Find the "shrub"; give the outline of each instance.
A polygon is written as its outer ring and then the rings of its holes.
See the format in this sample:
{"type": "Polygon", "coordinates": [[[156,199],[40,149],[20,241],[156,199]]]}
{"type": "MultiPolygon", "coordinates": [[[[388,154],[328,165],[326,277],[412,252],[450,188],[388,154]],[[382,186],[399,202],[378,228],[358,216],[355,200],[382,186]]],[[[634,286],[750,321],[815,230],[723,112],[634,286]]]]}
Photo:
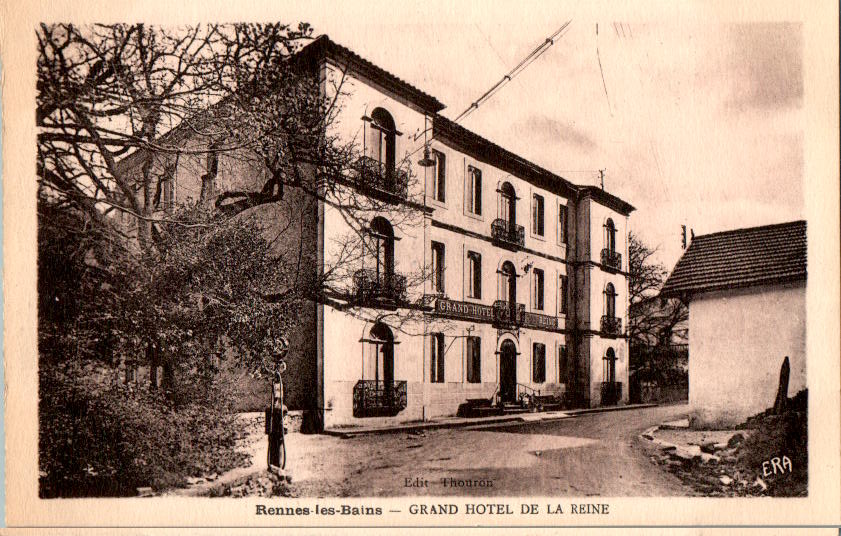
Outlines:
{"type": "Polygon", "coordinates": [[[102,365],[65,363],[40,368],[39,441],[40,497],[122,496],[135,495],[137,487],[149,486],[156,490],[185,485],[187,477],[228,470],[243,462],[246,455],[234,451],[238,432],[233,422],[235,417],[221,400],[207,400],[206,404],[191,403],[174,408],[163,394],[120,383],[114,370],[102,365]]]}

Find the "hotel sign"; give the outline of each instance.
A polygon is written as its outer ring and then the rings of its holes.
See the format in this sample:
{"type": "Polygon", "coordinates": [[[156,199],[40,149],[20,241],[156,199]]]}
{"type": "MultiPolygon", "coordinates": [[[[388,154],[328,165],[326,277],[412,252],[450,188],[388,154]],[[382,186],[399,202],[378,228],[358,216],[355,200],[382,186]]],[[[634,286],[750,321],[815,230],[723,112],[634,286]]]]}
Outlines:
{"type": "MultiPolygon", "coordinates": [[[[436,299],[435,311],[438,315],[452,318],[492,323],[507,320],[507,316],[501,314],[507,311],[496,309],[492,306],[451,300],[443,298],[436,299]]],[[[553,331],[558,331],[558,321],[557,317],[528,312],[523,312],[520,327],[553,331]]]]}
{"type": "Polygon", "coordinates": [[[558,330],[558,317],[529,312],[525,312],[523,327],[528,327],[546,330],[558,330]]]}
{"type": "Polygon", "coordinates": [[[435,309],[438,314],[455,318],[489,322],[494,321],[494,312],[492,307],[486,305],[448,300],[450,299],[438,298],[435,309]]]}

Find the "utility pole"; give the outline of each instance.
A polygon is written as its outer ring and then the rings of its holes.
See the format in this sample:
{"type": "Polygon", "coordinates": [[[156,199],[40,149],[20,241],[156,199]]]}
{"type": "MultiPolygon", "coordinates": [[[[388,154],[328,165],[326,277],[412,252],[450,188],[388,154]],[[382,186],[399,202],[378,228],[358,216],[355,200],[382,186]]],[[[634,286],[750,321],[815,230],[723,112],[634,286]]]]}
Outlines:
{"type": "Polygon", "coordinates": [[[604,190],[604,174],[606,170],[607,169],[599,169],[599,170],[601,189],[604,190]]]}

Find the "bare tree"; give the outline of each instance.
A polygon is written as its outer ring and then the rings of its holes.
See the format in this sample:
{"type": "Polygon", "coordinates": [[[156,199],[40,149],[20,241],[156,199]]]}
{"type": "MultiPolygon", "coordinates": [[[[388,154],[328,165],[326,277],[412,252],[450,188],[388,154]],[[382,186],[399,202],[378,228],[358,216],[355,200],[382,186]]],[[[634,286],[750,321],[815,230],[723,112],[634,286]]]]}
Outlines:
{"type": "Polygon", "coordinates": [[[630,354],[630,373],[637,381],[643,376],[650,380],[655,379],[661,383],[667,383],[683,372],[678,370],[679,352],[675,352],[675,344],[685,344],[688,306],[679,298],[663,299],[659,297],[659,291],[668,275],[668,271],[662,264],[655,260],[656,249],[648,246],[636,235],[632,233],[629,236],[629,264],[630,268],[629,287],[630,306],[628,331],[630,354]]]}

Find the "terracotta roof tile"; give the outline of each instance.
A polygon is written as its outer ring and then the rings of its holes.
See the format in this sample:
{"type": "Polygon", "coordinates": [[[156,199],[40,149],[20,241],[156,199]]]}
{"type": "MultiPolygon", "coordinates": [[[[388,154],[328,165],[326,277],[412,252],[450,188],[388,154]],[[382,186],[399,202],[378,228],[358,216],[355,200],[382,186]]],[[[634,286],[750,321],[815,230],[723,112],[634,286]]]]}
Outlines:
{"type": "Polygon", "coordinates": [[[717,290],[791,281],[805,280],[807,275],[807,258],[806,221],[786,223],[729,231],[697,236],[676,265],[661,291],[661,295],[666,296],[703,291],[717,290]]]}

